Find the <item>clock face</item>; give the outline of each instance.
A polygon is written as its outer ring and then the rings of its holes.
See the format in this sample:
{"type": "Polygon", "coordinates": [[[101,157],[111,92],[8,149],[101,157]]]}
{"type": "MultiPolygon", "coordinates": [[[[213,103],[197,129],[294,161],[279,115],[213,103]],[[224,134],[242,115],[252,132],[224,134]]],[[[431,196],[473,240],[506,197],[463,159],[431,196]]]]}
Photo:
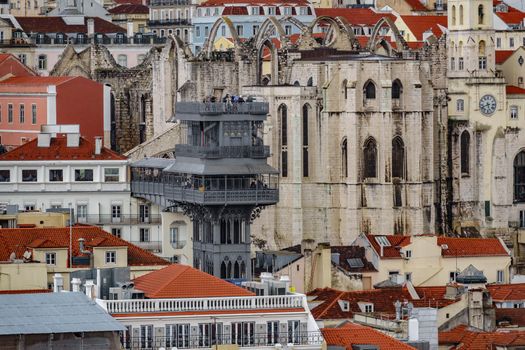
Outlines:
{"type": "Polygon", "coordinates": [[[480,111],[485,115],[490,115],[494,113],[496,109],[496,99],[491,95],[484,95],[480,100],[479,105],[480,111]]]}

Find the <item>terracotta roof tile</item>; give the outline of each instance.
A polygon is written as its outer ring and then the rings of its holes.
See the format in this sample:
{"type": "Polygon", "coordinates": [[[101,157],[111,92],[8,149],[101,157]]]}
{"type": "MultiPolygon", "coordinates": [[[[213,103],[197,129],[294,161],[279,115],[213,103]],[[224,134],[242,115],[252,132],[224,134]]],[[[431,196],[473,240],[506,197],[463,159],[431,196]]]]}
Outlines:
{"type": "Polygon", "coordinates": [[[447,16],[428,15],[404,15],[400,17],[406,25],[416,38],[417,42],[423,40],[423,33],[430,29],[434,35],[438,38],[444,33],[439,26],[446,28],[447,26],[447,16]]]}
{"type": "Polygon", "coordinates": [[[506,87],[506,94],[509,95],[520,95],[525,94],[525,89],[516,86],[508,85],[506,87]]]}
{"type": "Polygon", "coordinates": [[[29,294],[44,293],[48,293],[52,292],[52,290],[44,289],[28,289],[26,290],[0,290],[0,294],[29,294]]]}
{"type": "Polygon", "coordinates": [[[87,19],[94,19],[94,29],[96,33],[108,34],[111,33],[121,33],[126,30],[119,26],[98,17],[85,17],[85,23],[81,25],[67,25],[61,17],[55,17],[51,16],[49,17],[43,16],[41,17],[15,17],[25,33],[87,33],[87,19]]]}
{"type": "MultiPolygon", "coordinates": [[[[520,283],[518,284],[492,284],[487,286],[487,288],[490,292],[493,301],[499,302],[506,301],[510,301],[525,300],[525,283],[520,283]]],[[[523,310],[523,311],[525,315],[525,310],[523,310]]]]}
{"type": "Polygon", "coordinates": [[[509,326],[514,326],[525,327],[525,311],[521,308],[495,308],[496,317],[496,321],[499,326],[504,326],[499,323],[505,322],[503,323],[508,323],[509,326]]]}
{"type": "Polygon", "coordinates": [[[122,4],[108,10],[109,13],[114,14],[149,14],[149,7],[145,5],[141,4],[122,4]]]}
{"type": "Polygon", "coordinates": [[[351,25],[366,26],[374,26],[382,17],[387,17],[395,21],[396,17],[391,13],[387,13],[377,12],[370,8],[317,8],[315,9],[317,17],[326,16],[334,18],[338,16],[344,17],[351,25]]]}
{"type": "Polygon", "coordinates": [[[455,349],[468,350],[480,350],[493,349],[501,347],[510,347],[525,346],[525,331],[507,331],[485,332],[478,329],[468,328],[464,326],[460,326],[461,328],[456,328],[447,332],[439,332],[439,345],[456,345],[455,349]]]}
{"type": "Polygon", "coordinates": [[[418,0],[405,0],[406,3],[411,7],[412,11],[428,11],[428,9],[418,0]]]}
{"type": "Polygon", "coordinates": [[[145,292],[146,297],[151,298],[189,298],[212,297],[247,296],[253,296],[255,294],[245,289],[196,269],[190,266],[174,264],[160,270],[152,272],[146,275],[138,277],[134,281],[136,288],[145,292]]]}
{"type": "Polygon", "coordinates": [[[121,160],[126,160],[127,158],[103,146],[100,155],[94,155],[94,144],[82,137],[80,139],[79,147],[67,147],[67,138],[61,134],[56,137],[52,139],[49,147],[38,147],[38,140],[36,138],[6,153],[0,155],[0,161],[33,160],[121,160]]]}
{"type": "Polygon", "coordinates": [[[222,13],[223,17],[225,15],[248,15],[248,10],[246,6],[229,6],[225,7],[222,13]]]}
{"type": "Polygon", "coordinates": [[[295,6],[299,5],[306,6],[310,5],[308,1],[304,0],[291,0],[293,1],[287,0],[207,0],[199,5],[199,7],[222,6],[227,5],[238,4],[246,6],[260,5],[263,6],[267,5],[280,6],[295,6]]]}
{"type": "MultiPolygon", "coordinates": [[[[411,243],[411,236],[391,235],[386,235],[382,237],[385,237],[389,242],[391,246],[383,246],[383,253],[382,258],[401,258],[400,251],[399,247],[405,246],[411,243]]],[[[381,247],[378,242],[376,238],[381,236],[367,235],[367,237],[375,251],[376,251],[379,255],[381,251],[381,247]]]]}
{"type": "MultiPolygon", "coordinates": [[[[27,247],[32,248],[69,248],[69,227],[65,228],[42,228],[20,229],[0,229],[0,261],[8,261],[11,253],[15,252],[17,258],[21,258],[27,247]]],[[[126,241],[114,236],[98,227],[92,226],[74,226],[72,230],[73,236],[73,252],[74,256],[82,256],[77,239],[84,238],[86,250],[92,250],[93,245],[92,242],[96,242],[100,247],[100,237],[104,238],[104,247],[127,247],[128,261],[128,266],[144,266],[169,265],[169,262],[154,255],[126,241]]]]}
{"type": "Polygon", "coordinates": [[[42,85],[46,86],[51,85],[59,85],[79,77],[65,76],[60,77],[48,76],[25,76],[23,77],[12,77],[0,82],[0,86],[13,85],[31,85],[38,86],[42,85]]]}
{"type": "Polygon", "coordinates": [[[441,246],[445,244],[448,246],[448,249],[442,249],[442,256],[446,257],[465,256],[509,256],[508,252],[499,239],[495,238],[467,238],[445,237],[438,237],[437,244],[441,246]]]}
{"type": "Polygon", "coordinates": [[[366,256],[366,251],[364,247],[354,246],[332,246],[330,247],[332,255],[333,253],[339,254],[339,263],[337,266],[341,268],[346,271],[355,273],[358,272],[376,272],[376,270],[371,262],[367,261],[366,256]],[[363,264],[362,267],[351,266],[348,261],[348,259],[360,259],[363,264]]]}
{"type": "MultiPolygon", "coordinates": [[[[523,12],[513,7],[506,4],[508,7],[508,12],[499,12],[495,11],[495,14],[504,22],[508,25],[510,26],[514,26],[522,24],[523,20],[525,17],[525,12],[523,12]]],[[[502,1],[493,1],[494,6],[498,5],[502,1]]]]}
{"type": "Polygon", "coordinates": [[[515,51],[513,50],[502,50],[498,51],[495,51],[495,58],[496,64],[501,64],[505,62],[515,51]]]}
{"type": "Polygon", "coordinates": [[[327,345],[334,345],[343,346],[350,350],[354,349],[352,345],[376,345],[379,349],[400,350],[413,350],[414,348],[389,336],[371,328],[352,323],[348,323],[338,328],[325,328],[321,329],[323,335],[327,345]]]}

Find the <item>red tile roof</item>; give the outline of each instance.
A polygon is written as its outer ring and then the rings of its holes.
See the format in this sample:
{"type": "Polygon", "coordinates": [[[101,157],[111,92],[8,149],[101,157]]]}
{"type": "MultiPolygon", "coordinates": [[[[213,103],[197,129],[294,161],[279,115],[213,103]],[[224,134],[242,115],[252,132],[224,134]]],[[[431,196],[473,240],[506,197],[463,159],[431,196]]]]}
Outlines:
{"type": "Polygon", "coordinates": [[[362,312],[357,303],[362,302],[374,303],[374,312],[395,315],[395,302],[406,300],[412,302],[415,307],[426,307],[430,306],[439,308],[447,306],[457,301],[445,298],[446,286],[438,286],[436,287],[415,287],[420,299],[412,299],[408,289],[404,287],[377,289],[361,291],[341,291],[329,288],[317,289],[307,294],[316,298],[312,302],[321,302],[311,310],[313,316],[316,320],[323,319],[349,319],[353,317],[354,313],[362,312]],[[349,311],[342,311],[338,301],[349,301],[349,311]]]}
{"type": "Polygon", "coordinates": [[[27,290],[0,290],[0,294],[31,294],[44,293],[48,293],[52,292],[52,290],[44,289],[29,289],[27,290]]]}
{"type": "Polygon", "coordinates": [[[12,161],[47,160],[126,160],[127,158],[103,146],[99,155],[94,154],[95,147],[93,143],[80,136],[79,147],[67,147],[67,137],[59,134],[56,138],[52,138],[49,147],[38,147],[38,140],[36,138],[6,153],[0,155],[0,161],[12,161]]]}
{"type": "MultiPolygon", "coordinates": [[[[69,227],[64,228],[42,228],[20,229],[0,229],[0,261],[9,261],[10,253],[15,252],[17,258],[21,258],[27,248],[68,248],[70,239],[69,232],[69,227]]],[[[168,265],[170,263],[130,243],[112,235],[98,227],[92,226],[74,226],[72,230],[73,237],[73,256],[83,256],[78,243],[78,239],[83,238],[85,241],[85,249],[91,250],[95,247],[127,247],[128,261],[128,266],[145,266],[168,265]]],[[[81,265],[75,265],[76,268],[81,265]]]]}
{"type": "Polygon", "coordinates": [[[516,347],[525,345],[525,331],[507,331],[485,332],[478,329],[470,328],[464,326],[460,326],[452,330],[439,333],[439,345],[457,345],[453,349],[470,350],[479,350],[494,349],[497,347],[516,347]]]}
{"type": "Polygon", "coordinates": [[[104,20],[98,17],[85,17],[85,23],[81,25],[70,25],[65,23],[62,17],[49,17],[44,16],[40,17],[15,17],[25,33],[87,33],[87,19],[94,19],[94,27],[95,33],[109,34],[110,33],[121,33],[126,31],[123,28],[110,22],[104,20]]]}
{"type": "Polygon", "coordinates": [[[508,85],[506,87],[506,94],[509,95],[520,95],[525,94],[525,89],[516,86],[508,85]]]}
{"type": "Polygon", "coordinates": [[[248,296],[254,296],[255,294],[245,289],[196,269],[190,266],[174,264],[160,270],[152,272],[146,275],[138,277],[134,281],[136,288],[145,292],[146,297],[151,298],[190,298],[213,297],[248,296]]]}
{"type": "MultiPolygon", "coordinates": [[[[513,25],[518,25],[522,23],[524,18],[525,18],[525,13],[513,7],[506,4],[508,8],[508,12],[497,12],[496,10],[495,14],[504,22],[508,25],[512,26],[513,25]]],[[[493,1],[494,6],[498,5],[502,1],[493,1]]]]}
{"type": "Polygon", "coordinates": [[[501,327],[507,324],[510,326],[514,326],[525,327],[525,311],[521,308],[495,308],[496,317],[496,321],[497,325],[501,327]]]}
{"type": "Polygon", "coordinates": [[[509,253],[500,240],[496,238],[466,238],[444,237],[438,237],[437,244],[441,246],[445,244],[448,246],[448,249],[442,249],[442,257],[453,257],[458,256],[462,257],[469,256],[509,256],[509,253]]]}
{"type": "Polygon", "coordinates": [[[334,18],[338,16],[344,17],[351,25],[366,26],[374,26],[380,19],[384,17],[388,17],[394,21],[396,20],[396,16],[391,13],[387,13],[377,12],[370,8],[317,8],[315,9],[317,17],[326,16],[334,18]]]}
{"type": "Polygon", "coordinates": [[[390,246],[383,246],[383,253],[381,257],[381,247],[375,238],[380,236],[371,235],[367,235],[367,238],[371,244],[373,248],[381,258],[401,258],[400,251],[399,247],[403,247],[411,243],[411,236],[391,235],[382,236],[389,240],[390,246]]]}
{"type": "Polygon", "coordinates": [[[428,9],[418,0],[405,0],[406,3],[411,7],[412,11],[428,11],[428,9]]]}
{"type": "Polygon", "coordinates": [[[59,85],[77,78],[79,77],[67,76],[56,77],[50,76],[24,76],[22,77],[12,77],[0,82],[0,86],[13,85],[23,85],[40,86],[45,85],[43,86],[54,85],[59,85]]]}
{"type": "Polygon", "coordinates": [[[443,34],[443,32],[440,27],[441,26],[447,29],[447,16],[429,15],[404,15],[400,17],[415,37],[416,40],[419,41],[423,40],[423,33],[430,29],[434,35],[438,38],[443,34]]]}
{"type": "Polygon", "coordinates": [[[145,5],[141,4],[122,4],[108,10],[109,13],[114,14],[149,14],[149,7],[145,5]]]}
{"type": "Polygon", "coordinates": [[[379,349],[398,350],[414,350],[414,348],[387,335],[371,328],[352,323],[348,323],[338,328],[326,328],[320,329],[328,346],[332,345],[343,346],[350,350],[354,349],[352,345],[376,345],[379,349]]]}
{"type": "Polygon", "coordinates": [[[141,4],[148,5],[149,1],[137,0],[113,0],[118,4],[141,4]]]}
{"type": "Polygon", "coordinates": [[[199,5],[199,7],[209,7],[222,6],[236,4],[247,6],[259,5],[264,6],[272,5],[275,6],[296,6],[300,5],[302,6],[306,6],[310,5],[308,1],[304,0],[291,0],[293,1],[288,0],[282,1],[284,0],[207,0],[199,5]]]}
{"type": "Polygon", "coordinates": [[[505,62],[515,51],[513,50],[502,50],[498,51],[495,51],[495,58],[496,64],[501,64],[505,62]]]}
{"type": "Polygon", "coordinates": [[[223,17],[225,15],[248,15],[248,10],[246,6],[229,6],[225,7],[222,13],[223,17]]]}
{"type": "MultiPolygon", "coordinates": [[[[521,283],[517,284],[492,284],[487,286],[487,288],[490,292],[493,301],[497,302],[508,301],[525,301],[525,283],[521,283]]],[[[523,311],[525,315],[525,310],[523,310],[523,311]]]]}

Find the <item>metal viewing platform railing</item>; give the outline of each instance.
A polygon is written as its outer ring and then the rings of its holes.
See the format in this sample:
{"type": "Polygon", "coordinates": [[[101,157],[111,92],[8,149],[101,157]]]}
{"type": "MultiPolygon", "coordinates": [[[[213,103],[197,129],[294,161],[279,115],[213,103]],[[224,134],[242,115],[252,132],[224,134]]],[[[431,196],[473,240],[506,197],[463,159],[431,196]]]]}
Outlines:
{"type": "Polygon", "coordinates": [[[196,146],[184,144],[177,144],[175,148],[175,153],[177,157],[182,156],[204,158],[210,159],[217,158],[266,158],[270,156],[270,146],[196,146]]]}
{"type": "Polygon", "coordinates": [[[265,102],[254,102],[234,103],[212,102],[177,102],[175,107],[176,111],[175,113],[190,114],[212,115],[231,114],[241,114],[264,115],[269,114],[269,105],[265,102]]]}

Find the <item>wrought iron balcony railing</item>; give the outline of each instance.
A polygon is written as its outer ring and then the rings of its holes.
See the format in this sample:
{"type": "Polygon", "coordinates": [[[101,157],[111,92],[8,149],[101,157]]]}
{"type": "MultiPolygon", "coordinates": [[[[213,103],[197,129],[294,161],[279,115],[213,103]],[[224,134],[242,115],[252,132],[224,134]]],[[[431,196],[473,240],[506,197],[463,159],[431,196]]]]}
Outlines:
{"type": "Polygon", "coordinates": [[[81,223],[101,225],[110,224],[120,224],[124,225],[129,224],[161,224],[161,214],[151,214],[148,216],[142,216],[137,214],[114,216],[110,214],[89,214],[84,216],[78,215],[76,217],[76,222],[81,223]]]}
{"type": "Polygon", "coordinates": [[[268,146],[196,146],[184,144],[178,144],[175,148],[175,152],[176,156],[212,159],[215,158],[268,158],[270,155],[270,147],[268,146]]]}
{"type": "Polygon", "coordinates": [[[148,20],[148,26],[152,27],[153,26],[161,26],[165,25],[174,26],[189,26],[191,25],[191,21],[187,19],[165,19],[161,20],[148,20]]]}
{"type": "Polygon", "coordinates": [[[149,6],[151,7],[160,6],[177,6],[191,5],[191,1],[189,0],[150,0],[149,6]]]}
{"type": "Polygon", "coordinates": [[[135,245],[143,249],[151,252],[160,253],[162,250],[162,241],[130,241],[130,243],[135,245]]]}

